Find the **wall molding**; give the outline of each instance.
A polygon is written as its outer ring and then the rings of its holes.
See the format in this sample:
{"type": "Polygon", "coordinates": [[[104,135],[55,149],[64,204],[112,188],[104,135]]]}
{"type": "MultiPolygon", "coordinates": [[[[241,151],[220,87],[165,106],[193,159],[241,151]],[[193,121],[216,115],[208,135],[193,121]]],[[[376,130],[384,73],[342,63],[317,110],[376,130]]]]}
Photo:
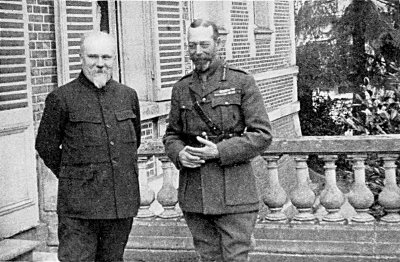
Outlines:
{"type": "Polygon", "coordinates": [[[268,112],[268,114],[270,121],[274,121],[283,117],[294,114],[300,111],[300,103],[299,101],[295,101],[290,104],[287,104],[279,108],[272,111],[268,112]]]}
{"type": "Polygon", "coordinates": [[[146,120],[158,117],[167,115],[169,114],[170,106],[170,101],[168,100],[169,101],[156,102],[144,101],[140,101],[141,115],[141,121],[146,120]]]}
{"type": "Polygon", "coordinates": [[[33,199],[32,199],[27,198],[20,201],[4,206],[0,208],[0,216],[4,216],[5,215],[16,211],[22,209],[26,207],[33,206],[35,203],[33,199]]]}
{"type": "Polygon", "coordinates": [[[297,75],[299,71],[299,70],[298,66],[292,66],[290,67],[266,72],[258,73],[253,75],[256,81],[260,81],[270,79],[284,76],[297,75]]]}
{"type": "Polygon", "coordinates": [[[29,122],[24,122],[20,123],[16,124],[18,125],[6,126],[0,127],[0,136],[4,136],[14,134],[21,133],[25,131],[25,130],[29,128],[30,124],[29,122]]]}

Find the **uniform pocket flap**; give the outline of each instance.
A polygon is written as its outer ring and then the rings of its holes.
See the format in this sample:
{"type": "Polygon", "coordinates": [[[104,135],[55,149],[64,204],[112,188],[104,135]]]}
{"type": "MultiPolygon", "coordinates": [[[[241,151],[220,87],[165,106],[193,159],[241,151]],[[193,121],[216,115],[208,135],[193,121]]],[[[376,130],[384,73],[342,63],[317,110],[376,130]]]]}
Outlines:
{"type": "Polygon", "coordinates": [[[123,110],[121,111],[115,112],[115,113],[117,120],[121,121],[129,119],[132,119],[136,118],[136,117],[135,113],[131,110],[123,110]]]}
{"type": "Polygon", "coordinates": [[[94,171],[92,168],[88,167],[65,166],[63,166],[60,171],[59,178],[64,178],[82,180],[88,180],[92,179],[94,175],[94,171]]]}
{"type": "Polygon", "coordinates": [[[96,114],[90,114],[83,112],[71,112],[69,115],[70,121],[73,122],[82,122],[97,123],[101,123],[102,121],[100,115],[96,114]]]}
{"type": "Polygon", "coordinates": [[[227,95],[215,96],[214,97],[212,100],[212,107],[220,106],[237,105],[241,105],[241,95],[239,94],[231,94],[227,95]]]}

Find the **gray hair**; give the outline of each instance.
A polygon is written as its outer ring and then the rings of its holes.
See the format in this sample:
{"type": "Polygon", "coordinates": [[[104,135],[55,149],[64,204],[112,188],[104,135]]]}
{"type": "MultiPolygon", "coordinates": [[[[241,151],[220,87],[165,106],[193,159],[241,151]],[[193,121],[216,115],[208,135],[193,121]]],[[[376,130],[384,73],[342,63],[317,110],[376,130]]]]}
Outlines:
{"type": "Polygon", "coordinates": [[[117,47],[117,43],[114,37],[111,35],[105,32],[99,31],[90,31],[86,33],[81,37],[80,46],[80,54],[82,54],[83,53],[86,42],[88,39],[93,38],[100,40],[98,41],[104,40],[108,40],[112,43],[114,47],[114,51],[116,52],[117,47]]]}
{"type": "Polygon", "coordinates": [[[213,32],[213,39],[216,41],[219,37],[219,33],[218,28],[216,24],[217,23],[211,22],[213,21],[206,20],[199,18],[200,19],[196,19],[190,23],[190,28],[196,28],[201,26],[203,27],[207,27],[212,26],[213,32]]]}

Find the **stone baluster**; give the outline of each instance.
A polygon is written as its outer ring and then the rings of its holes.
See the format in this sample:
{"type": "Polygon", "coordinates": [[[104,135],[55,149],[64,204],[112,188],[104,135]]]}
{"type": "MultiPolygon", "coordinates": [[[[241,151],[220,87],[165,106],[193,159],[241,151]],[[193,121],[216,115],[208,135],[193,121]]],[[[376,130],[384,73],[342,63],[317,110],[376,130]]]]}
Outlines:
{"type": "Polygon", "coordinates": [[[266,185],[264,189],[263,196],[263,201],[268,208],[271,212],[266,215],[264,219],[267,221],[280,222],[285,222],[287,219],[286,215],[281,211],[287,199],[287,195],[282,187],[279,182],[278,169],[278,164],[279,156],[262,156],[267,163],[266,185]]]}
{"type": "Polygon", "coordinates": [[[395,162],[399,155],[386,154],[382,156],[384,161],[385,175],[385,185],[382,191],[379,195],[378,202],[384,207],[387,214],[381,218],[381,221],[387,223],[400,223],[400,216],[398,212],[400,211],[400,189],[397,185],[396,180],[396,166],[395,162]]]}
{"type": "Polygon", "coordinates": [[[337,159],[337,155],[322,155],[321,157],[325,163],[324,167],[325,171],[325,186],[320,195],[320,200],[321,204],[326,210],[329,213],[323,217],[322,220],[328,222],[333,222],[340,223],[345,221],[345,219],[339,212],[342,205],[344,204],[345,200],[344,194],[341,192],[337,185],[336,174],[336,167],[335,162],[337,159]]]}
{"type": "Polygon", "coordinates": [[[155,199],[155,194],[153,190],[149,187],[146,166],[148,159],[147,157],[139,157],[138,160],[139,178],[140,200],[140,207],[137,214],[136,218],[150,218],[155,216],[155,214],[149,209],[151,204],[152,204],[155,199]]]}
{"type": "Polygon", "coordinates": [[[163,183],[161,188],[157,195],[157,200],[162,206],[164,210],[158,217],[165,218],[176,218],[180,216],[176,209],[176,205],[178,201],[178,194],[177,190],[174,186],[173,179],[174,166],[167,156],[162,156],[158,159],[160,159],[162,167],[163,173],[163,183]]]}
{"type": "Polygon", "coordinates": [[[296,170],[297,182],[296,186],[290,193],[290,198],[292,203],[297,209],[299,213],[294,216],[293,220],[300,222],[311,222],[316,221],[316,218],[312,212],[312,207],[314,203],[316,197],[310,186],[310,181],[307,163],[308,156],[297,156],[293,159],[296,161],[296,170]]]}
{"type": "MultiPolygon", "coordinates": [[[[178,189],[179,185],[179,171],[173,164],[172,167],[172,179],[174,188],[178,189]]],[[[179,203],[177,203],[175,209],[176,207],[176,210],[179,215],[179,217],[181,217],[183,216],[182,211],[179,205],[179,203]]]]}
{"type": "Polygon", "coordinates": [[[349,203],[353,206],[357,213],[356,215],[351,218],[351,221],[361,223],[365,223],[372,222],[375,220],[373,216],[367,212],[374,202],[374,196],[371,190],[367,187],[366,183],[365,174],[365,166],[364,162],[367,157],[366,155],[353,155],[348,158],[353,161],[354,179],[354,183],[348,196],[349,203]]]}

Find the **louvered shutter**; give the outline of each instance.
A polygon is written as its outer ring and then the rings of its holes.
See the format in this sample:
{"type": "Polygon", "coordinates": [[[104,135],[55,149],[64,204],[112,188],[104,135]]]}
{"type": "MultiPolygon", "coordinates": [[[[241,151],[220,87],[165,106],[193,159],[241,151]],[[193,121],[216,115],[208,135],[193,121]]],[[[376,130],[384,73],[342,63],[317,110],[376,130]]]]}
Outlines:
{"type": "Polygon", "coordinates": [[[173,84],[181,78],[184,74],[184,41],[182,13],[182,1],[156,1],[156,41],[158,41],[155,46],[158,46],[158,54],[156,57],[156,67],[158,70],[156,97],[155,96],[156,101],[168,100],[170,97],[173,84]]]}
{"type": "Polygon", "coordinates": [[[29,56],[27,48],[27,37],[24,24],[24,16],[23,12],[24,8],[22,0],[18,1],[0,1],[0,111],[2,111],[28,107],[28,81],[27,76],[29,72],[28,70],[29,56]]]}
{"type": "Polygon", "coordinates": [[[59,1],[55,1],[55,7],[57,23],[59,30],[56,30],[58,59],[57,63],[58,67],[58,75],[59,85],[67,83],[78,76],[81,70],[80,55],[79,57],[80,47],[80,40],[82,35],[86,32],[94,30],[99,30],[99,23],[97,20],[97,5],[96,1],[86,0],[73,1],[67,0],[61,0],[59,1]]]}

